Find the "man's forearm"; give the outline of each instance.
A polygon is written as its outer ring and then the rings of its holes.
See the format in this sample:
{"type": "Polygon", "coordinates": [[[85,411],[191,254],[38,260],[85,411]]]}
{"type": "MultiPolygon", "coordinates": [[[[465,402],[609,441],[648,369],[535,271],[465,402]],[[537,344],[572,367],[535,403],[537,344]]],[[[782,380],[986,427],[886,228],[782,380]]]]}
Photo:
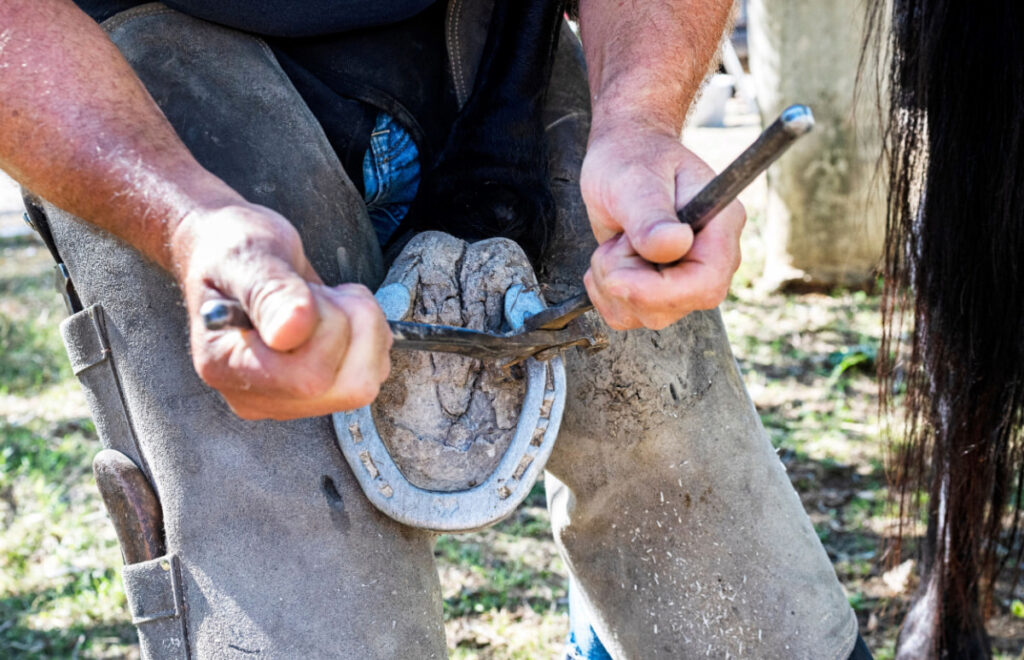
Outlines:
{"type": "Polygon", "coordinates": [[[746,218],[739,204],[730,205],[696,236],[688,226],[679,222],[676,211],[715,175],[707,165],[680,143],[680,133],[690,104],[703,79],[725,27],[733,0],[665,0],[657,3],[640,0],[580,0],[580,21],[592,99],[592,122],[587,154],[580,175],[581,191],[592,229],[599,244],[584,279],[589,295],[605,321],[616,330],[643,327],[661,329],[695,310],[714,308],[724,298],[739,261],[739,236],[746,218]]]}
{"type": "Polygon", "coordinates": [[[688,107],[700,85],[715,52],[729,16],[732,0],[676,0],[664,2],[645,2],[641,0],[580,0],[580,23],[592,98],[594,131],[623,122],[647,124],[653,128],[678,134],[682,127],[688,107]]]}
{"type": "Polygon", "coordinates": [[[168,270],[173,267],[169,244],[174,229],[184,214],[197,209],[242,201],[239,195],[200,166],[189,153],[120,53],[92,20],[68,0],[6,0],[0,4],[0,166],[29,189],[57,205],[125,239],[168,270]]]}

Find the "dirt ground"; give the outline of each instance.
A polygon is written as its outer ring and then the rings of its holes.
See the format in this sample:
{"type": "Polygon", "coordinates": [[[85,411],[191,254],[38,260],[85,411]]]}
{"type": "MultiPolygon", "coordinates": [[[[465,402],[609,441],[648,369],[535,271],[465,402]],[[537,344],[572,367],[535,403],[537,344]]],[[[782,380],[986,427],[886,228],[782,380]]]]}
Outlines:
{"type": "MultiPolygon", "coordinates": [[[[82,395],[69,371],[55,329],[64,312],[51,287],[51,265],[45,249],[22,228],[15,187],[0,178],[0,658],[130,658],[139,656],[119,579],[120,555],[91,479],[89,464],[98,446],[82,395]]],[[[798,295],[764,294],[754,287],[761,260],[759,242],[764,194],[763,180],[743,194],[751,218],[744,240],[745,261],[722,312],[750,393],[855,608],[868,643],[877,658],[891,658],[897,627],[915,583],[912,561],[889,568],[884,560],[883,539],[893,523],[886,506],[881,435],[873,370],[880,332],[877,296],[862,292],[798,295]]],[[[446,627],[453,658],[559,658],[567,629],[566,571],[552,544],[540,483],[514,517],[483,533],[439,538],[436,553],[444,591],[446,627]]],[[[751,117],[739,117],[727,128],[689,130],[685,140],[719,169],[759,132],[751,117]]],[[[1012,613],[1021,594],[1001,593],[990,628],[1001,658],[1024,657],[1024,620],[1012,613]]]]}

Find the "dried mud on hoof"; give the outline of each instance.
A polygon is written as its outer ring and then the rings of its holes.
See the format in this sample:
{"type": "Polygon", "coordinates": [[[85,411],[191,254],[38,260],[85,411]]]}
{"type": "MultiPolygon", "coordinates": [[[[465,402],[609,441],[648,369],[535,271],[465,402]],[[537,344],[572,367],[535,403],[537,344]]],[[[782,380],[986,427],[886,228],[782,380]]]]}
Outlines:
{"type": "MultiPolygon", "coordinates": [[[[455,491],[470,488],[486,479],[495,469],[513,437],[525,389],[525,378],[519,369],[503,370],[492,364],[456,355],[415,351],[393,351],[392,372],[371,409],[380,435],[403,475],[415,486],[434,491],[455,491]]],[[[535,289],[537,282],[527,257],[515,242],[498,238],[470,244],[441,232],[426,232],[415,237],[395,261],[383,284],[402,283],[411,294],[411,307],[403,320],[491,331],[505,331],[504,294],[514,283],[535,289]]]]}

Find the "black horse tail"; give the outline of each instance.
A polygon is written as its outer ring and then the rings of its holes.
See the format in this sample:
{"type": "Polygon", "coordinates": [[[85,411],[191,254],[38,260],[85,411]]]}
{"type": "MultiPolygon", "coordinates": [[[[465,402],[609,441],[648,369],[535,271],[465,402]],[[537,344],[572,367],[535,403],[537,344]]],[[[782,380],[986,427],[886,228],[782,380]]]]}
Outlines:
{"type": "Polygon", "coordinates": [[[888,117],[886,139],[889,186],[883,308],[882,399],[886,410],[893,413],[893,399],[905,384],[905,436],[892,444],[890,465],[902,521],[922,504],[919,493],[927,492],[928,531],[924,548],[924,582],[901,635],[901,657],[986,658],[992,656],[983,623],[991,605],[996,576],[1012,561],[1019,568],[1022,548],[1020,533],[1024,399],[1024,2],[999,2],[977,5],[959,0],[877,0],[871,4],[871,24],[865,52],[876,46],[888,54],[888,117]],[[913,325],[904,332],[903,322],[909,317],[913,325]]]}

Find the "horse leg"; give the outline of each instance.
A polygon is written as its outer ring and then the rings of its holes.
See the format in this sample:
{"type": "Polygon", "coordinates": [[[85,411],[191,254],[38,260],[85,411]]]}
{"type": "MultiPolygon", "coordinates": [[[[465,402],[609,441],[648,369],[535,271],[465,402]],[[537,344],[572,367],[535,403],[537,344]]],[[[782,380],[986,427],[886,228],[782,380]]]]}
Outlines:
{"type": "Polygon", "coordinates": [[[904,621],[898,641],[897,660],[915,660],[923,658],[943,658],[971,660],[992,658],[991,647],[985,628],[979,600],[978,578],[980,550],[981,516],[971,508],[970,494],[950,487],[951,478],[949,461],[940,459],[938,447],[935,453],[936,473],[934,477],[928,517],[928,527],[922,554],[922,581],[911,608],[904,621]],[[949,594],[967,594],[967,598],[949,597],[949,594]]]}

